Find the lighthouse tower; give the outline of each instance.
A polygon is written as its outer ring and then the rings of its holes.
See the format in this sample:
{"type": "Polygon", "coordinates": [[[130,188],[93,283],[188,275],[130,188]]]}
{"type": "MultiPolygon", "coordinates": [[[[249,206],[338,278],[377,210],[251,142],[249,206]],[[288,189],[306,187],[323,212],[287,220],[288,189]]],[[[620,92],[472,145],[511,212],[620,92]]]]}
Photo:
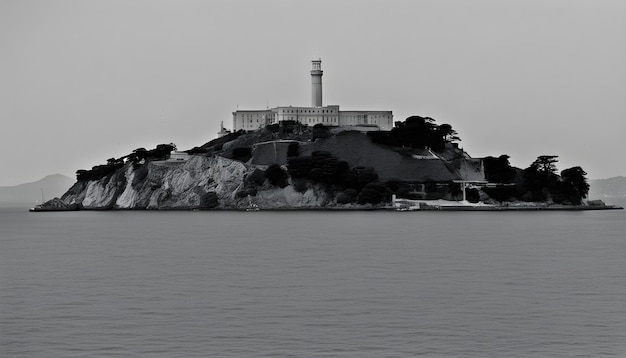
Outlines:
{"type": "Polygon", "coordinates": [[[323,72],[321,69],[321,59],[313,59],[312,62],[311,78],[312,82],[312,107],[322,107],[322,78],[323,72]]]}

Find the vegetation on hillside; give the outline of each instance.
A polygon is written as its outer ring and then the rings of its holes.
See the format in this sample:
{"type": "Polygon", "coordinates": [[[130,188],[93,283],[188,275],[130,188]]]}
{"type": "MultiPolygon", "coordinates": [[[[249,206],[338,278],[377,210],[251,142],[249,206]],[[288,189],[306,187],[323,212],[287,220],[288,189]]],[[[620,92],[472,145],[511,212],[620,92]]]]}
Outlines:
{"type": "MultiPolygon", "coordinates": [[[[312,127],[293,121],[284,121],[253,132],[237,131],[187,151],[188,154],[217,155],[247,163],[253,156],[252,148],[256,143],[286,139],[295,141],[287,145],[287,165],[272,164],[265,169],[255,167],[244,180],[245,187],[235,194],[239,197],[255,196],[264,183],[282,188],[292,185],[297,192],[304,192],[313,186],[321,187],[339,204],[376,204],[389,202],[393,193],[401,198],[418,199],[439,199],[460,200],[462,194],[459,183],[447,182],[416,182],[397,180],[381,181],[374,167],[354,166],[321,149],[303,157],[301,143],[321,141],[334,135],[332,128],[319,124],[312,127]]],[[[511,167],[508,154],[497,157],[485,157],[483,161],[486,179],[491,185],[469,189],[465,192],[467,199],[472,202],[493,200],[498,202],[511,201],[548,202],[578,205],[587,197],[589,190],[585,171],[579,166],[566,169],[557,174],[558,157],[554,155],[541,155],[525,169],[511,167]]],[[[405,156],[420,155],[426,148],[435,151],[442,160],[451,161],[468,156],[452,143],[461,141],[457,132],[448,124],[437,125],[431,117],[411,116],[404,121],[395,123],[394,129],[387,132],[378,131],[366,133],[373,143],[385,146],[405,156]]],[[[147,169],[142,165],[151,160],[165,159],[170,152],[177,148],[172,144],[160,144],[150,151],[140,147],[122,158],[111,158],[104,164],[76,172],[78,181],[96,180],[105,177],[130,162],[137,168],[147,169]]]]}
{"type": "Polygon", "coordinates": [[[579,166],[566,169],[560,172],[560,176],[556,174],[557,170],[556,164],[558,161],[558,156],[552,155],[541,155],[530,166],[523,171],[523,183],[524,187],[527,191],[523,200],[538,201],[545,201],[550,199],[556,203],[579,205],[587,195],[589,190],[589,186],[585,177],[587,173],[579,166]]]}
{"type": "Polygon", "coordinates": [[[445,144],[462,140],[458,137],[458,133],[448,124],[436,125],[434,119],[429,117],[412,116],[401,122],[395,122],[394,128],[389,132],[371,132],[369,134],[373,142],[390,146],[400,147],[421,148],[430,148],[436,151],[445,149],[445,144]]]}
{"type": "Polygon", "coordinates": [[[171,143],[169,144],[158,144],[155,149],[147,150],[144,148],[137,148],[127,155],[119,158],[112,158],[108,159],[106,164],[96,165],[89,170],[81,169],[76,171],[76,177],[78,182],[93,180],[98,180],[108,175],[113,173],[118,169],[122,167],[127,163],[133,163],[133,165],[137,166],[150,160],[165,160],[172,150],[176,150],[176,146],[171,143]]]}
{"type": "Polygon", "coordinates": [[[500,202],[520,200],[532,202],[550,201],[560,204],[580,205],[583,199],[587,197],[589,190],[589,185],[586,177],[587,173],[579,166],[572,167],[564,170],[558,176],[556,164],[559,156],[553,155],[541,155],[524,170],[510,166],[508,155],[502,155],[498,158],[488,157],[483,160],[486,178],[491,183],[499,183],[497,187],[489,187],[482,189],[489,197],[500,202]]]}

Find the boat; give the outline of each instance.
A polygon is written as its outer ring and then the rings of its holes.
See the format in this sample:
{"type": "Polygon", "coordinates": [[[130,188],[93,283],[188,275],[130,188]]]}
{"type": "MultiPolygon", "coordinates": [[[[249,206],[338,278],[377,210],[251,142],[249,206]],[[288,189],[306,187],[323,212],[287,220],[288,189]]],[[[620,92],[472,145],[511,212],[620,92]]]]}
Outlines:
{"type": "Polygon", "coordinates": [[[246,211],[249,212],[259,211],[260,209],[258,205],[252,201],[251,197],[252,196],[248,195],[248,201],[249,203],[247,207],[246,206],[246,211]]]}
{"type": "Polygon", "coordinates": [[[392,197],[392,204],[395,210],[398,211],[417,211],[422,210],[422,203],[415,201],[407,199],[403,199],[397,198],[395,194],[393,194],[392,197]]]}
{"type": "Polygon", "coordinates": [[[41,212],[62,211],[77,211],[80,209],[78,204],[75,203],[67,204],[58,198],[55,198],[46,202],[45,203],[42,199],[42,203],[34,206],[28,210],[31,212],[41,212]]]}

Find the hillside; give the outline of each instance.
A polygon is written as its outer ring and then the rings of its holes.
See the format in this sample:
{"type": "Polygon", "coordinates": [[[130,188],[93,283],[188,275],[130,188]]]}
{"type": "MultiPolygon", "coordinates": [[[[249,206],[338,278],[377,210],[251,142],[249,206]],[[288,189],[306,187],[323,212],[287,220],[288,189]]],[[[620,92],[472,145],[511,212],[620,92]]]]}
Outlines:
{"type": "Polygon", "coordinates": [[[4,186],[0,187],[0,204],[5,206],[10,205],[33,205],[42,200],[42,191],[45,200],[55,197],[59,197],[69,189],[75,181],[71,178],[60,174],[53,174],[45,177],[37,181],[13,186],[4,186]]]}
{"type": "Polygon", "coordinates": [[[368,132],[356,131],[341,127],[308,126],[295,122],[286,122],[250,132],[236,132],[187,151],[187,158],[179,153],[171,160],[169,152],[176,149],[173,144],[161,144],[151,151],[141,147],[120,158],[110,158],[106,164],[96,165],[90,170],[78,170],[76,183],[60,199],[49,205],[58,208],[105,209],[232,209],[245,208],[253,202],[264,209],[354,207],[388,203],[393,193],[416,198],[449,199],[461,199],[460,187],[454,181],[485,177],[480,162],[472,159],[455,145],[444,140],[438,126],[420,117],[415,123],[429,123],[427,128],[431,133],[419,139],[430,141],[439,148],[430,150],[422,143],[408,142],[400,147],[381,143],[391,140],[385,132],[378,132],[376,138],[368,132]]]}
{"type": "Polygon", "coordinates": [[[77,171],[77,182],[60,198],[45,207],[52,209],[243,209],[254,204],[264,209],[315,208],[363,208],[389,205],[393,194],[403,199],[460,201],[507,206],[511,203],[528,202],[532,205],[581,205],[588,188],[582,167],[563,170],[563,177],[556,174],[556,156],[541,156],[528,169],[511,168],[506,155],[476,159],[472,158],[454,142],[460,140],[448,124],[437,125],[432,118],[411,116],[389,131],[377,131],[366,128],[359,131],[346,127],[329,127],[319,124],[312,127],[293,121],[286,121],[251,132],[238,131],[183,152],[177,152],[174,144],[160,144],[154,149],[139,148],[121,158],[111,158],[104,164],[77,171]],[[473,183],[464,192],[461,183],[473,183]]]}

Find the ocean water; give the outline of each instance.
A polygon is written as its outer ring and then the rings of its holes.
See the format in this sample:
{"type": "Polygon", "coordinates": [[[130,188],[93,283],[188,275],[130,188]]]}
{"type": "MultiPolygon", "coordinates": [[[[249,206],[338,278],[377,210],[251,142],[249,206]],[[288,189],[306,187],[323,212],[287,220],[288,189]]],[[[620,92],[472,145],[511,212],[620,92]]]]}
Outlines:
{"type": "Polygon", "coordinates": [[[571,212],[401,212],[88,212],[34,213],[5,209],[0,212],[0,357],[522,357],[581,357],[626,356],[626,211],[571,212]]]}

